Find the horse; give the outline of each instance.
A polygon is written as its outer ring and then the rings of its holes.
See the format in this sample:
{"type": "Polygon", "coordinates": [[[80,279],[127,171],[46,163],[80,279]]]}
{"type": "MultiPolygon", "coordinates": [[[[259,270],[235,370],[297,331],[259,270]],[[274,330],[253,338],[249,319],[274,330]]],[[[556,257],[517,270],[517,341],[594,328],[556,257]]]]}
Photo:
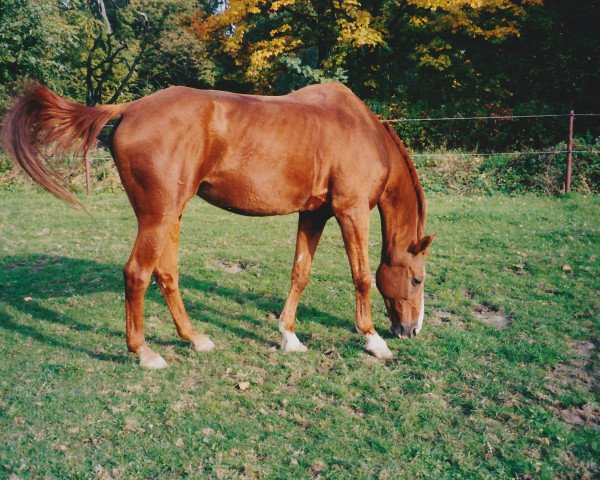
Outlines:
{"type": "Polygon", "coordinates": [[[390,318],[392,334],[407,338],[416,336],[423,326],[425,261],[434,235],[424,236],[426,213],[425,197],[412,158],[390,124],[380,121],[350,89],[338,83],[315,84],[282,96],[258,96],[174,86],[125,104],[86,106],[64,99],[41,84],[31,83],[6,115],[2,136],[6,151],[36,183],[57,197],[79,207],[80,203],[63,187],[59,177],[45,166],[49,151],[86,153],[96,142],[102,128],[111,120],[116,121],[108,137],[108,145],[138,222],[137,236],[124,270],[127,349],[136,354],[142,367],[163,368],[167,362],[144,341],[144,295],[154,274],[182,340],[189,341],[196,351],[210,351],[215,345],[210,338],[194,329],[179,293],[178,250],[181,217],[188,202],[196,196],[225,210],[252,217],[298,213],[297,237],[289,292],[279,319],[283,352],[300,352],[308,350],[295,333],[296,309],[308,280],[316,248],[327,221],[334,216],[340,227],[351,270],[356,296],[355,328],[366,338],[365,349],[377,358],[391,358],[391,351],[375,329],[371,316],[370,295],[372,280],[368,252],[370,212],[376,205],[381,216],[382,236],[381,260],[375,279],[390,318]]]}

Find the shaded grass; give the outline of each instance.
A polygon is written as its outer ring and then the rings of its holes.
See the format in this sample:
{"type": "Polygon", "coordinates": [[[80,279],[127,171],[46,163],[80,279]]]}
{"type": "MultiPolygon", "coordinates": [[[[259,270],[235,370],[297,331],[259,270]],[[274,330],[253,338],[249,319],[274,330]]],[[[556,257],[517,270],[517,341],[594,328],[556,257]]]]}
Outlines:
{"type": "MultiPolygon", "coordinates": [[[[430,318],[419,337],[409,342],[391,338],[381,299],[373,292],[375,322],[397,357],[386,364],[366,355],[353,329],[354,295],[338,226],[330,221],[319,247],[310,282],[298,312],[298,335],[311,349],[303,355],[285,355],[276,349],[280,335],[268,312],[279,311],[287,293],[295,236],[296,217],[252,219],[235,216],[194,200],[183,220],[181,255],[182,294],[195,324],[213,338],[219,348],[210,354],[196,354],[177,338],[157,285],[152,284],[147,295],[146,331],[149,342],[164,356],[171,368],[156,372],[142,371],[124,346],[122,271],[135,234],[135,221],[124,195],[101,194],[88,201],[91,216],[68,208],[46,195],[32,191],[0,193],[0,476],[103,478],[309,478],[582,478],[597,475],[600,445],[594,409],[598,407],[598,251],[600,203],[596,197],[431,197],[428,230],[438,232],[428,267],[427,306],[430,318]],[[500,329],[477,320],[472,309],[478,304],[509,317],[510,328],[500,329]],[[593,342],[585,356],[573,346],[593,342]],[[243,380],[251,383],[246,392],[235,388],[243,380]],[[222,267],[240,264],[237,274],[222,267]]],[[[374,270],[380,246],[379,219],[373,214],[370,251],[374,270]]]]}

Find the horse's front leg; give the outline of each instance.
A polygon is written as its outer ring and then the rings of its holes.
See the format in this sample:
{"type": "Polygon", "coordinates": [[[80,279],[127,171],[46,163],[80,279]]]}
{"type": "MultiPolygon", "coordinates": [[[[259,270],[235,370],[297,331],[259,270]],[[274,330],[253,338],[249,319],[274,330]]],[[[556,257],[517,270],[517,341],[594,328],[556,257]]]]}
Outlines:
{"type": "Polygon", "coordinates": [[[321,209],[313,212],[300,212],[299,217],[295,256],[291,276],[291,287],[282,312],[280,316],[279,328],[283,336],[281,347],[283,351],[289,352],[294,351],[299,352],[306,351],[307,347],[300,342],[295,333],[295,318],[297,307],[303,291],[307,284],[314,255],[326,222],[331,216],[330,212],[321,209]]]}
{"type": "Polygon", "coordinates": [[[369,207],[365,204],[344,211],[336,212],[336,217],[341,228],[346,250],[349,260],[356,293],[356,327],[359,333],[363,334],[366,339],[365,349],[378,358],[390,358],[392,354],[386,343],[375,330],[371,315],[370,298],[370,290],[372,282],[368,252],[368,244],[370,213],[369,207]]]}

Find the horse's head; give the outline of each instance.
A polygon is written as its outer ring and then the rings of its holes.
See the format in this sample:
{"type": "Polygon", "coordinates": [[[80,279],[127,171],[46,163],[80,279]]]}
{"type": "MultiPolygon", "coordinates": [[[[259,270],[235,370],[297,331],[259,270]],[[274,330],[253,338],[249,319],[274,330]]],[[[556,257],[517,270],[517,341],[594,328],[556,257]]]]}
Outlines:
{"type": "Polygon", "coordinates": [[[391,329],[394,334],[400,337],[408,338],[416,336],[422,328],[424,313],[424,289],[425,271],[424,267],[427,250],[434,238],[434,234],[422,238],[411,246],[407,252],[403,252],[395,256],[391,264],[382,261],[377,271],[376,278],[377,286],[384,300],[391,322],[391,329]]]}

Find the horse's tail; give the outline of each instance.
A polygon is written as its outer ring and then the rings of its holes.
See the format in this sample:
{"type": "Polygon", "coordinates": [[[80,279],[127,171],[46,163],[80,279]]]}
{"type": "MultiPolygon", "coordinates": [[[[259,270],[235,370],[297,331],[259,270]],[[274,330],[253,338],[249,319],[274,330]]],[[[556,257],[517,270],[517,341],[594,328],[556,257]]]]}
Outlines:
{"type": "Polygon", "coordinates": [[[89,107],[65,100],[44,86],[37,84],[31,84],[27,88],[23,96],[19,97],[12,108],[5,117],[2,132],[2,141],[7,152],[36,183],[60,199],[70,202],[73,206],[82,207],[80,203],[61,185],[59,176],[46,167],[44,156],[45,147],[52,147],[52,151],[59,154],[73,151],[78,153],[87,152],[94,144],[101,130],[108,121],[119,117],[125,111],[125,104],[89,107]]]}

